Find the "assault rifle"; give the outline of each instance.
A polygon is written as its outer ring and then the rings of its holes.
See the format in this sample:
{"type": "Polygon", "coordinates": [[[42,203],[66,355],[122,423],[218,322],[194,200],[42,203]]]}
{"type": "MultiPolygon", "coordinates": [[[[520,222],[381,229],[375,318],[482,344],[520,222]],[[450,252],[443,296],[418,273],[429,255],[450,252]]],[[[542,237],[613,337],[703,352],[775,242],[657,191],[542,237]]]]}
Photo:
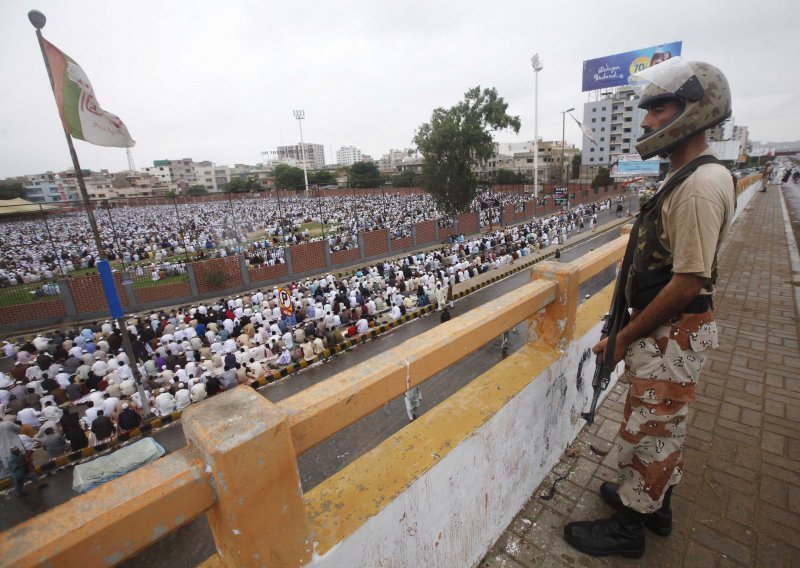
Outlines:
{"type": "MultiPolygon", "coordinates": [[[[608,386],[610,379],[610,372],[604,372],[604,364],[598,363],[595,368],[594,376],[592,381],[593,395],[589,411],[581,413],[582,418],[589,424],[593,424],[595,416],[596,408],[600,395],[608,386]]],[[[610,314],[606,314],[603,318],[603,325],[601,333],[601,339],[608,337],[610,332],[612,322],[610,314]]]]}

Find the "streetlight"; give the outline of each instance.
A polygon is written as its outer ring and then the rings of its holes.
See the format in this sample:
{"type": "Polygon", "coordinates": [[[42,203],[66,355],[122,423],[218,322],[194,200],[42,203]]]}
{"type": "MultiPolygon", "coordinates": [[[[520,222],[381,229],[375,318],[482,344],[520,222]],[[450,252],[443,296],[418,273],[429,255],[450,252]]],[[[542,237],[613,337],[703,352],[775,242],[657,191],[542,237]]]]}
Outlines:
{"type": "Polygon", "coordinates": [[[561,112],[562,114],[562,134],[561,157],[560,165],[561,173],[560,177],[563,184],[564,178],[564,171],[565,149],[565,118],[566,114],[576,109],[574,107],[561,112]]]}
{"type": "Polygon", "coordinates": [[[294,118],[298,120],[298,123],[300,128],[301,148],[301,152],[305,185],[305,194],[308,198],[308,189],[309,191],[306,164],[306,159],[304,141],[303,142],[302,121],[305,117],[305,113],[302,109],[300,110],[294,110],[293,112],[294,118]]]}
{"type": "Polygon", "coordinates": [[[538,200],[538,74],[543,68],[543,63],[537,52],[531,59],[532,67],[535,74],[535,106],[534,123],[535,127],[534,146],[534,198],[538,200]]]}

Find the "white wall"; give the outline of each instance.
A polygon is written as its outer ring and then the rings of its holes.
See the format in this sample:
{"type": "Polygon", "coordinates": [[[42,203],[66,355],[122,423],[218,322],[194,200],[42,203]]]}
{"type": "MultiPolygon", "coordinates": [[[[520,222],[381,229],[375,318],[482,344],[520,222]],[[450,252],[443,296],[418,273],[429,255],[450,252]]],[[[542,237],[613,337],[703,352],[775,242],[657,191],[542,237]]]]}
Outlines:
{"type": "Polygon", "coordinates": [[[514,398],[470,436],[349,537],[312,563],[316,567],[339,567],[476,566],[506,528],[584,425],[580,413],[588,408],[592,392],[591,383],[594,366],[589,348],[599,339],[601,326],[599,322],[586,336],[572,343],[562,359],[537,377],[514,398]]]}

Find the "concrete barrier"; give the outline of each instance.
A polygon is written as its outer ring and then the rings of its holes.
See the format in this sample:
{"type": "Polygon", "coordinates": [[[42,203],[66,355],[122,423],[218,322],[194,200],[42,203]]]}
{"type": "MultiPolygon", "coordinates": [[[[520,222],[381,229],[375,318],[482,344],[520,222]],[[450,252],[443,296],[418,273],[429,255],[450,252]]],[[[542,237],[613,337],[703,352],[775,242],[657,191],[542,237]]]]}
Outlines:
{"type": "Polygon", "coordinates": [[[219,553],[207,561],[208,566],[281,566],[472,565],[478,562],[584,424],[579,417],[591,397],[590,345],[599,337],[600,319],[610,301],[610,286],[578,308],[577,286],[621,258],[627,237],[620,237],[572,263],[538,265],[530,283],[274,405],[247,387],[238,387],[188,410],[183,418],[188,447],[0,534],[0,556],[5,564],[17,566],[61,565],[104,566],[121,562],[206,511],[219,553]],[[300,454],[492,340],[501,332],[527,319],[529,343],[414,422],[306,494],[301,494],[296,457],[300,454]]]}

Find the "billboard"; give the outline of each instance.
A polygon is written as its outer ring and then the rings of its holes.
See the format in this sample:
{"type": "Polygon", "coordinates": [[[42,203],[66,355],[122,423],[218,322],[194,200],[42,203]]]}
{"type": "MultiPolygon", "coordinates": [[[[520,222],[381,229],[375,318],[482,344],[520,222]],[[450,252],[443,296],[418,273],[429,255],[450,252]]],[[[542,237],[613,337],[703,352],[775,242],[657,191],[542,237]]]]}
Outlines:
{"type": "Polygon", "coordinates": [[[741,152],[741,142],[737,140],[728,140],[726,141],[709,141],[708,143],[717,158],[724,161],[737,161],[741,152]]]}
{"type": "Polygon", "coordinates": [[[680,55],[682,42],[678,41],[634,51],[627,52],[590,60],[584,61],[583,69],[582,92],[627,85],[631,74],[641,71],[668,58],[680,55]]]}
{"type": "Polygon", "coordinates": [[[620,178],[625,177],[659,177],[660,161],[658,157],[643,161],[638,154],[621,154],[612,157],[612,164],[614,160],[617,164],[612,167],[611,176],[620,178]]]}

